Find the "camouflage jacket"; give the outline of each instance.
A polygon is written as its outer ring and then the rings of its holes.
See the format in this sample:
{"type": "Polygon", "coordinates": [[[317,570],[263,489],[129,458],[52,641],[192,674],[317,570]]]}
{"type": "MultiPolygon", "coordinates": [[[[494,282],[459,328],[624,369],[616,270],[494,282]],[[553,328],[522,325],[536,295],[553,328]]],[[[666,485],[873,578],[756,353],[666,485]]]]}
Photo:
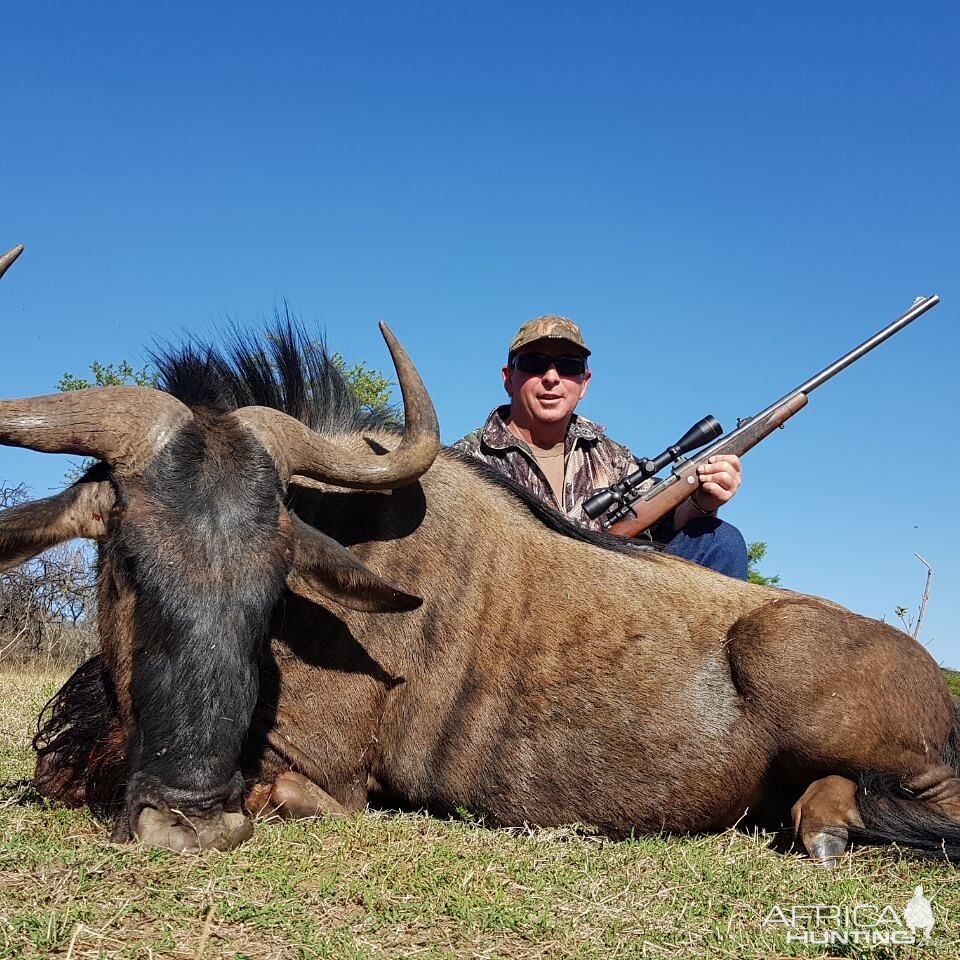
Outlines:
{"type": "MultiPolygon", "coordinates": [[[[619,481],[640,466],[630,450],[605,436],[603,426],[574,414],[568,427],[565,444],[565,464],[562,505],[558,504],[554,493],[527,445],[511,433],[506,424],[510,408],[506,405],[493,410],[482,428],[474,431],[455,443],[454,447],[485,462],[533,493],[545,502],[590,529],[603,530],[601,519],[592,520],[583,512],[582,505],[594,492],[619,481]]],[[[651,485],[651,481],[645,481],[641,488],[651,485]]]]}

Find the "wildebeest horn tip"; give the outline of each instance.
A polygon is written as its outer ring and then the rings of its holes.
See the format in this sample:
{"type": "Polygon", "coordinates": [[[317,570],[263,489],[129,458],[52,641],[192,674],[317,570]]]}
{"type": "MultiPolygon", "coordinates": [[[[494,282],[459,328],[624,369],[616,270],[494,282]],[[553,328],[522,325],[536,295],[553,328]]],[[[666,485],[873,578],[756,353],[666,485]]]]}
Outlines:
{"type": "Polygon", "coordinates": [[[24,251],[24,244],[18,244],[10,249],[0,257],[0,278],[19,256],[24,251]]]}
{"type": "Polygon", "coordinates": [[[254,432],[270,453],[285,480],[294,474],[350,488],[373,490],[393,489],[415,481],[432,465],[440,449],[439,427],[433,404],[410,358],[386,324],[381,321],[380,328],[393,359],[404,405],[404,431],[397,447],[384,454],[360,453],[312,431],[296,419],[277,410],[258,406],[242,407],[233,415],[254,432]]]}

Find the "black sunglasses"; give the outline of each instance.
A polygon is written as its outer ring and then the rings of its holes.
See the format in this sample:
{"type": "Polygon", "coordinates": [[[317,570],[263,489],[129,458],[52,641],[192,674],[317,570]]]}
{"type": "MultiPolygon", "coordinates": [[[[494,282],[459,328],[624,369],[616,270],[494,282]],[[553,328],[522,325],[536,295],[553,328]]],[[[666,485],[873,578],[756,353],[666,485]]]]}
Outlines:
{"type": "Polygon", "coordinates": [[[575,376],[582,375],[586,369],[586,358],[573,356],[552,356],[535,353],[531,354],[519,354],[513,357],[510,363],[512,367],[526,374],[541,375],[545,373],[553,366],[560,376],[575,376]]]}

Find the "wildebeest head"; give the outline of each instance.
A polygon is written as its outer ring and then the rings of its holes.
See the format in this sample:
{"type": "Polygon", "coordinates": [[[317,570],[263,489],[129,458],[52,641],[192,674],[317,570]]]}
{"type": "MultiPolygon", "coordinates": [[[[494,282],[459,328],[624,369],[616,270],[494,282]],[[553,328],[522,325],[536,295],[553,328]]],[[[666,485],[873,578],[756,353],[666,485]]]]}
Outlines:
{"type": "MultiPolygon", "coordinates": [[[[316,432],[282,410],[246,402],[257,397],[250,383],[291,383],[296,379],[273,376],[276,367],[296,363],[298,340],[289,324],[272,338],[272,355],[235,352],[233,373],[221,358],[187,349],[164,365],[169,392],[139,387],[105,387],[0,403],[0,444],[93,457],[101,461],[63,493],[0,513],[0,570],[7,569],[72,536],[99,540],[98,613],[103,655],[115,682],[120,711],[128,726],[129,773],[121,831],[170,848],[229,847],[248,837],[253,828],[241,811],[241,782],[236,764],[257,697],[257,652],[268,631],[272,611],[286,586],[309,599],[331,598],[347,606],[369,610],[409,610],[420,601],[374,573],[337,542],[303,523],[283,505],[286,485],[293,473],[343,488],[387,490],[413,482],[431,465],[440,444],[435,412],[415,368],[385,325],[381,326],[395,363],[404,403],[406,429],[395,449],[351,447],[316,432]]],[[[295,413],[305,397],[287,396],[275,404],[295,413]]]]}

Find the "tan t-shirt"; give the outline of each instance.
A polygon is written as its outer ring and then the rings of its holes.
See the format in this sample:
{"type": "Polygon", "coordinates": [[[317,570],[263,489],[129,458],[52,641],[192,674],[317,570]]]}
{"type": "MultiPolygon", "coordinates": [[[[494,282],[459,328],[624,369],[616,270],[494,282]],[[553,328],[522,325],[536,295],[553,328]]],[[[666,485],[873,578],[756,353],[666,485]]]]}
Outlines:
{"type": "Polygon", "coordinates": [[[537,463],[547,480],[562,511],[564,510],[564,497],[563,493],[565,460],[564,453],[565,443],[561,442],[550,448],[541,448],[530,444],[529,448],[537,463]]]}

